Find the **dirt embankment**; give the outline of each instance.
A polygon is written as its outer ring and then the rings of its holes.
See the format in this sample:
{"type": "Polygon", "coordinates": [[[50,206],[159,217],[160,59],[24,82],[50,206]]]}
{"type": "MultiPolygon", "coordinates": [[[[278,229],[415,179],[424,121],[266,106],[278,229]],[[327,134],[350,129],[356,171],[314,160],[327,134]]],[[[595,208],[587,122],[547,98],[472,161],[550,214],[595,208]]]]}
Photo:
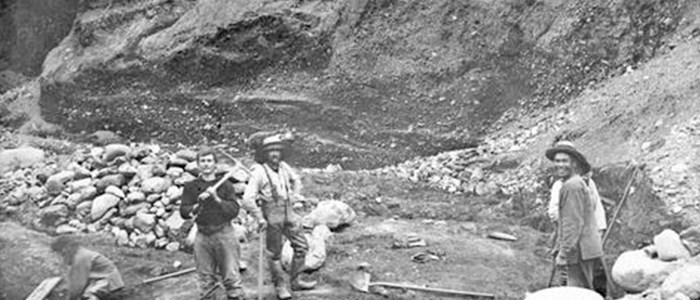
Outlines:
{"type": "Polygon", "coordinates": [[[48,56],[44,63],[41,101],[44,118],[72,132],[108,129],[120,132],[125,138],[194,144],[217,139],[244,148],[243,137],[259,130],[287,129],[297,131],[303,151],[296,161],[307,166],[320,166],[337,161],[347,168],[362,168],[395,163],[417,155],[425,155],[474,145],[482,132],[511,107],[533,109],[566,101],[585,87],[653,57],[664,46],[667,34],[674,32],[687,1],[535,1],[457,2],[441,0],[423,1],[214,1],[117,1],[97,1],[81,9],[69,34],[48,56]]]}

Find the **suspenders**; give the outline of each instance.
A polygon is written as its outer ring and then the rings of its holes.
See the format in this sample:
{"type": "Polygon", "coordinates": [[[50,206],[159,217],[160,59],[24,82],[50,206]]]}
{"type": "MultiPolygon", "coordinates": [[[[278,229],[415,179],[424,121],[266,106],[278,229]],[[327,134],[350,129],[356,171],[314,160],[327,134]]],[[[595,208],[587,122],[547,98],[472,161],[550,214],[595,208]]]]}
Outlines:
{"type": "MultiPolygon", "coordinates": [[[[278,193],[277,189],[273,182],[269,173],[267,164],[262,165],[269,182],[272,195],[276,203],[277,202],[279,201],[281,197],[278,193]]],[[[284,202],[284,221],[287,222],[288,220],[288,208],[290,200],[289,197],[289,189],[287,184],[283,184],[286,192],[286,198],[281,200],[285,201],[284,202]]],[[[280,177],[280,182],[282,179],[280,175],[280,177]]],[[[279,168],[282,168],[281,164],[279,168]]],[[[279,175],[279,170],[278,173],[279,175]]]]}

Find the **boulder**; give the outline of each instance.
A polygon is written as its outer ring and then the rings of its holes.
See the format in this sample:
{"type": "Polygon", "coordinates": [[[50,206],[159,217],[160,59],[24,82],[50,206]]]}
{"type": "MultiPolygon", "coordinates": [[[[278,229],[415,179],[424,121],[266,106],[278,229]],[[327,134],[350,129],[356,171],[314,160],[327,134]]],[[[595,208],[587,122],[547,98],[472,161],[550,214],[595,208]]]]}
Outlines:
{"type": "Polygon", "coordinates": [[[589,300],[605,300],[602,296],[594,291],[587,289],[582,288],[565,286],[566,287],[558,287],[548,288],[537,291],[533,293],[526,293],[525,300],[560,300],[564,299],[589,300]]]}
{"type": "Polygon", "coordinates": [[[121,210],[120,211],[120,215],[124,217],[129,217],[135,215],[137,212],[142,211],[146,211],[150,208],[150,204],[149,204],[145,202],[141,202],[133,204],[132,204],[128,206],[121,210]]]}
{"type": "Polygon", "coordinates": [[[119,187],[123,185],[126,181],[124,175],[120,174],[111,174],[103,177],[98,180],[95,186],[99,191],[103,191],[109,186],[115,186],[119,187]]]}
{"type": "Polygon", "coordinates": [[[80,193],[73,193],[68,196],[65,202],[69,209],[75,209],[76,205],[80,203],[81,195],[80,193]]]}
{"type": "Polygon", "coordinates": [[[158,249],[162,249],[166,247],[169,242],[169,240],[168,239],[164,237],[161,237],[157,239],[154,244],[154,247],[158,249]]]}
{"type": "Polygon", "coordinates": [[[141,187],[143,192],[147,194],[157,194],[165,192],[170,187],[171,183],[169,179],[161,177],[153,177],[143,181],[141,187]]]}
{"type": "Polygon", "coordinates": [[[95,224],[100,224],[98,225],[109,223],[112,218],[113,217],[117,215],[118,211],[119,210],[115,207],[113,207],[104,214],[95,224]]]}
{"type": "Polygon", "coordinates": [[[687,265],[671,273],[664,281],[661,287],[661,291],[663,299],[667,299],[679,293],[683,294],[691,299],[700,299],[700,266],[696,265],[687,265]]]}
{"type": "Polygon", "coordinates": [[[87,136],[88,140],[92,143],[96,145],[106,145],[117,142],[121,141],[123,139],[119,135],[114,132],[107,130],[99,130],[94,132],[87,136]]]}
{"type": "Polygon", "coordinates": [[[53,205],[43,208],[39,211],[40,223],[45,226],[54,227],[60,224],[65,222],[68,215],[69,211],[66,205],[60,204],[56,204],[58,205],[53,205]]]}
{"type": "Polygon", "coordinates": [[[120,165],[118,169],[118,173],[128,178],[130,178],[134,176],[138,173],[138,171],[135,167],[128,163],[123,163],[125,164],[120,165]]]}
{"type": "Polygon", "coordinates": [[[152,194],[147,196],[146,201],[149,203],[153,203],[161,199],[162,198],[162,194],[152,194]]]}
{"type": "Polygon", "coordinates": [[[71,171],[75,173],[73,180],[77,180],[86,178],[91,177],[91,172],[85,167],[75,162],[72,162],[67,168],[68,171],[71,171]]]}
{"type": "Polygon", "coordinates": [[[86,201],[91,200],[96,196],[98,192],[96,187],[92,186],[88,186],[80,190],[78,193],[80,196],[79,203],[82,202],[86,201]]]}
{"type": "Polygon", "coordinates": [[[60,194],[65,187],[66,183],[71,180],[75,177],[76,173],[72,171],[62,171],[53,175],[48,178],[45,184],[46,189],[49,194],[53,196],[60,194]]]}
{"type": "Polygon", "coordinates": [[[102,155],[102,162],[110,162],[118,157],[130,155],[132,149],[128,146],[123,144],[110,144],[104,147],[104,152],[102,155]]]}
{"type": "Polygon", "coordinates": [[[184,167],[185,171],[195,176],[199,174],[199,167],[197,163],[198,162],[190,162],[184,167]]]}
{"type": "Polygon", "coordinates": [[[168,231],[174,236],[178,236],[185,222],[185,220],[181,217],[179,212],[174,212],[166,219],[165,224],[168,231]]]}
{"type": "Polygon", "coordinates": [[[166,172],[167,176],[172,179],[178,178],[186,171],[180,167],[170,167],[166,172]]]}
{"type": "Polygon", "coordinates": [[[682,265],[677,262],[666,262],[649,257],[645,251],[641,250],[628,251],[621,254],[616,261],[611,270],[611,275],[614,281],[628,292],[641,292],[649,288],[660,285],[670,273],[678,269],[682,265]]]}
{"type": "Polygon", "coordinates": [[[79,229],[67,224],[64,224],[60,225],[56,228],[55,233],[59,235],[64,234],[73,234],[79,232],[79,229]]]}
{"type": "Polygon", "coordinates": [[[91,213],[91,219],[94,221],[99,220],[108,211],[119,203],[120,198],[114,195],[110,194],[102,194],[94,199],[92,202],[91,213]]]}
{"type": "MultiPolygon", "coordinates": [[[[326,251],[326,242],[332,235],[332,233],[328,227],[324,225],[318,225],[313,230],[311,234],[305,234],[308,243],[309,249],[306,255],[305,262],[305,268],[310,271],[320,269],[325,262],[327,256],[326,251]]],[[[282,263],[287,269],[291,265],[291,261],[293,257],[293,250],[289,241],[286,241],[283,247],[282,256],[282,263]]]]}
{"type": "Polygon", "coordinates": [[[174,157],[171,157],[167,164],[168,168],[169,169],[174,167],[177,168],[182,169],[189,163],[187,160],[180,158],[179,158],[172,156],[174,157]]]}
{"type": "Polygon", "coordinates": [[[312,228],[318,225],[325,225],[332,229],[334,229],[342,225],[347,225],[354,221],[356,214],[354,210],[350,206],[343,202],[336,200],[327,200],[319,203],[314,210],[303,218],[302,222],[305,228],[312,228]]]}
{"type": "Polygon", "coordinates": [[[31,147],[21,147],[23,148],[9,149],[0,151],[0,173],[4,173],[13,169],[20,168],[24,168],[43,163],[45,159],[45,154],[43,150],[31,147]]]}
{"type": "Polygon", "coordinates": [[[129,245],[129,236],[127,231],[123,229],[117,227],[113,227],[112,229],[112,233],[115,237],[116,243],[119,246],[125,246],[129,245]]]}
{"type": "Polygon", "coordinates": [[[674,231],[669,229],[666,229],[654,237],[654,245],[658,253],[659,260],[668,261],[672,261],[680,259],[689,258],[691,253],[686,249],[681,240],[680,236],[674,231]]]}
{"type": "Polygon", "coordinates": [[[153,164],[151,168],[151,173],[156,177],[164,177],[167,175],[167,171],[165,165],[157,164],[153,164]]]}
{"type": "Polygon", "coordinates": [[[180,243],[178,242],[169,242],[165,247],[166,250],[170,252],[174,252],[179,250],[180,246],[180,243]]]}
{"type": "Polygon", "coordinates": [[[25,191],[25,195],[28,196],[29,200],[33,201],[37,201],[41,199],[45,196],[46,192],[46,188],[39,186],[29,186],[25,191]]]}
{"type": "Polygon", "coordinates": [[[119,187],[115,186],[109,186],[105,189],[105,193],[111,194],[116,196],[122,199],[126,197],[123,191],[119,187]]]}
{"type": "Polygon", "coordinates": [[[175,153],[175,157],[186,160],[186,161],[191,162],[196,161],[197,157],[197,153],[193,150],[189,149],[184,149],[180,150],[175,153]]]}
{"type": "Polygon", "coordinates": [[[85,216],[89,213],[91,212],[92,202],[94,201],[85,201],[78,204],[75,209],[76,214],[77,214],[80,216],[85,216]]]}
{"type": "Polygon", "coordinates": [[[140,179],[145,180],[150,178],[154,176],[152,172],[152,166],[148,165],[140,165],[136,167],[138,176],[140,179]]]}
{"type": "Polygon", "coordinates": [[[135,192],[130,192],[126,197],[126,201],[129,203],[136,203],[146,201],[146,196],[143,192],[137,191],[135,192]]]}
{"type": "Polygon", "coordinates": [[[174,202],[182,197],[184,188],[175,186],[170,186],[166,192],[165,197],[166,198],[170,200],[170,202],[174,202]]]}
{"type": "Polygon", "coordinates": [[[147,233],[152,231],[153,227],[156,223],[156,216],[153,214],[147,213],[143,211],[138,211],[132,218],[134,228],[135,228],[143,233],[147,233]]]}
{"type": "Polygon", "coordinates": [[[693,257],[700,254],[700,225],[695,225],[697,226],[690,227],[686,229],[680,233],[680,237],[683,243],[689,251],[693,257]]]}
{"type": "Polygon", "coordinates": [[[185,184],[190,182],[196,179],[197,178],[193,175],[187,172],[185,172],[179,177],[174,180],[174,184],[180,186],[184,186],[185,184]]]}
{"type": "Polygon", "coordinates": [[[157,238],[161,238],[165,236],[166,233],[164,228],[157,224],[156,224],[153,229],[153,231],[155,235],[157,238]]]}
{"type": "Polygon", "coordinates": [[[76,192],[82,189],[92,185],[92,179],[90,178],[84,178],[82,179],[73,181],[68,183],[67,185],[72,192],[76,192]]]}

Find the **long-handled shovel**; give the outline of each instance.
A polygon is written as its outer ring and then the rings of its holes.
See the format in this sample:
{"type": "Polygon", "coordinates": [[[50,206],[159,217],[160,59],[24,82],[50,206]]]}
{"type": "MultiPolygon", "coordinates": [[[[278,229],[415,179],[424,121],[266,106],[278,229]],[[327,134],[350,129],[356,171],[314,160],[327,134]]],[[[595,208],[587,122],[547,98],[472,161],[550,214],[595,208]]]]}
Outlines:
{"type": "Polygon", "coordinates": [[[495,299],[495,295],[491,294],[482,293],[466,291],[455,290],[436,288],[432,288],[410,285],[386,282],[371,282],[371,275],[368,273],[363,271],[359,271],[351,275],[350,281],[350,285],[354,288],[365,293],[369,292],[369,287],[374,286],[380,286],[392,288],[407,289],[419,291],[461,296],[480,297],[495,299]]]}
{"type": "Polygon", "coordinates": [[[258,291],[258,295],[257,300],[263,300],[263,293],[264,285],[263,280],[264,262],[265,240],[266,234],[264,229],[260,231],[259,240],[259,253],[258,268],[257,287],[258,291]]]}

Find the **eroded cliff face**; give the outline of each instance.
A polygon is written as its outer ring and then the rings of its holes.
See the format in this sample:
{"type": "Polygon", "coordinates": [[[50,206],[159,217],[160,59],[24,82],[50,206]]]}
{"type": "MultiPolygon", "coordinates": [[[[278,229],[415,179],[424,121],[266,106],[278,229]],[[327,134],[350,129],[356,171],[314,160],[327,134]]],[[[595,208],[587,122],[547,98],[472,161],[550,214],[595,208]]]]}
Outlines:
{"type": "Polygon", "coordinates": [[[42,72],[41,106],[44,119],[61,125],[69,132],[89,132],[100,129],[115,130],[127,138],[175,143],[224,142],[245,150],[244,138],[255,131],[284,129],[296,131],[301,151],[295,160],[308,167],[337,163],[350,168],[370,167],[402,161],[410,157],[470,146],[505,113],[509,116],[564,102],[582,89],[652,57],[664,46],[664,38],[675,30],[687,1],[624,0],[611,3],[604,1],[400,1],[396,0],[310,1],[137,0],[130,1],[95,2],[82,8],[68,36],[46,57],[42,72]]]}

